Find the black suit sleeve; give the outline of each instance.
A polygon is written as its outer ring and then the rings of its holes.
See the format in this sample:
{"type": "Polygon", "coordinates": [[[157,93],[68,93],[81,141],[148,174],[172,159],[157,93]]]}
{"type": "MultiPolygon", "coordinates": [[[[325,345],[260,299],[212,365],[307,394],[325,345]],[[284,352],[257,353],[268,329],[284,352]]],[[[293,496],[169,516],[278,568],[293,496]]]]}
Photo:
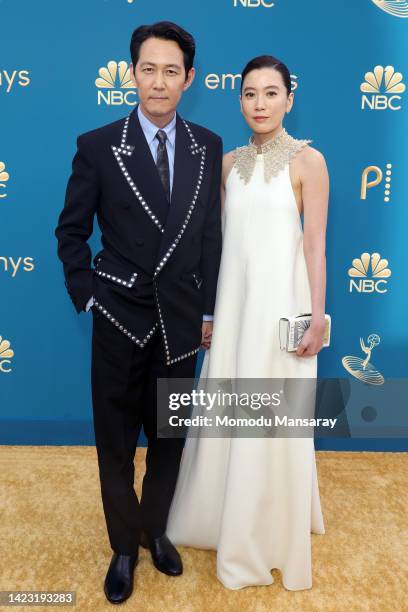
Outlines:
{"type": "Polygon", "coordinates": [[[76,309],[78,313],[84,309],[93,292],[93,271],[91,267],[92,253],[87,241],[92,234],[94,217],[98,204],[100,187],[98,174],[92,162],[92,153],[80,136],[77,141],[77,150],[72,163],[72,172],[67,185],[64,207],[60,215],[55,233],[58,241],[58,255],[63,264],[66,286],[76,309]]]}
{"type": "Polygon", "coordinates": [[[204,298],[203,309],[204,314],[213,315],[214,309],[218,276],[221,254],[222,244],[221,221],[221,186],[222,164],[223,151],[222,140],[218,140],[212,169],[210,194],[202,241],[202,254],[201,267],[203,279],[204,298]]]}

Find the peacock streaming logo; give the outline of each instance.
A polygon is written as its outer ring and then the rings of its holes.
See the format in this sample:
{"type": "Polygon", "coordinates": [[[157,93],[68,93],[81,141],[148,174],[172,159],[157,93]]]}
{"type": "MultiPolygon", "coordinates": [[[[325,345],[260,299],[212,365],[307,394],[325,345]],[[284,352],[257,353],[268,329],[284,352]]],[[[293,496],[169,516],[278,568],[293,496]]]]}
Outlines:
{"type": "Polygon", "coordinates": [[[361,180],[361,192],[360,196],[361,200],[366,200],[368,191],[380,185],[379,189],[383,190],[384,202],[389,203],[391,199],[392,164],[388,162],[383,170],[380,166],[370,165],[363,169],[361,180]]]}
{"type": "Polygon", "coordinates": [[[408,0],[372,0],[372,2],[385,12],[394,16],[402,18],[408,18],[408,0]]]}
{"type": "Polygon", "coordinates": [[[394,67],[389,65],[385,67],[378,65],[371,71],[366,73],[364,82],[361,84],[360,89],[363,93],[361,106],[362,110],[368,109],[375,110],[385,110],[389,109],[393,111],[401,110],[401,94],[405,92],[406,88],[405,84],[402,82],[403,78],[403,73],[395,71],[394,67]]]}
{"type": "Polygon", "coordinates": [[[0,335],[0,374],[7,374],[11,372],[11,360],[14,356],[14,351],[12,350],[10,341],[3,339],[0,335]]]}
{"type": "Polygon", "coordinates": [[[7,182],[9,181],[10,176],[9,174],[6,170],[6,164],[2,161],[0,161],[0,199],[3,199],[7,197],[7,193],[6,190],[7,186],[7,182]]]}
{"type": "Polygon", "coordinates": [[[135,106],[137,103],[137,98],[136,87],[131,79],[129,66],[126,61],[121,61],[117,62],[112,60],[98,70],[99,77],[95,79],[95,84],[98,89],[98,93],[97,100],[99,105],[105,104],[106,105],[119,106],[125,104],[129,106],[135,106]]]}
{"type": "Polygon", "coordinates": [[[352,260],[352,267],[347,271],[350,278],[349,287],[349,292],[366,293],[378,293],[382,294],[388,292],[388,282],[386,279],[391,276],[391,271],[388,266],[388,260],[381,258],[380,253],[362,253],[360,257],[352,260]]]}

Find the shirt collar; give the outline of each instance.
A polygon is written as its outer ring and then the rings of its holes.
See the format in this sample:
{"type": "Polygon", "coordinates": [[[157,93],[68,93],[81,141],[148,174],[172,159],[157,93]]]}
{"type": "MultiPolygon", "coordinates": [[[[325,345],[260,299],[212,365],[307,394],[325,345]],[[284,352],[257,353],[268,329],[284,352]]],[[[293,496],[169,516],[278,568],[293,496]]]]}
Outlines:
{"type": "MultiPolygon", "coordinates": [[[[137,110],[139,121],[149,146],[151,145],[155,138],[158,130],[160,129],[147,118],[143,113],[140,108],[140,104],[139,103],[137,110]]],[[[166,126],[162,128],[166,133],[168,140],[172,147],[176,146],[175,145],[176,127],[176,112],[173,118],[166,126]]]]}

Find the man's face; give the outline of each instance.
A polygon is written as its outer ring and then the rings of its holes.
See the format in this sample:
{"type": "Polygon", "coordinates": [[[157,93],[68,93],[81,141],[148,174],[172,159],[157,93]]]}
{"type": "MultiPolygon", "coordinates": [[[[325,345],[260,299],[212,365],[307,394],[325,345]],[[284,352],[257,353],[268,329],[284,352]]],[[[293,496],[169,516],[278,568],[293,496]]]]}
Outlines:
{"type": "Polygon", "coordinates": [[[170,121],[173,116],[183,92],[191,85],[195,74],[194,67],[189,72],[186,79],[184,64],[183,53],[176,42],[157,38],[149,38],[140,46],[139,58],[135,67],[131,66],[131,72],[132,78],[137,88],[141,107],[145,114],[154,122],[170,121]]]}

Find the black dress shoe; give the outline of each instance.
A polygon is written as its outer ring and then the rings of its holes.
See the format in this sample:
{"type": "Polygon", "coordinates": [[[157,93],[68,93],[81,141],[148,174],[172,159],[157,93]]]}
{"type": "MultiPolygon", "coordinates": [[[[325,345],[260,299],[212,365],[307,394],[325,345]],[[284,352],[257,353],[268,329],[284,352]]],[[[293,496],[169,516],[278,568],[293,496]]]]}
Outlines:
{"type": "Polygon", "coordinates": [[[123,602],[132,594],[133,588],[133,572],[138,560],[138,555],[129,555],[114,553],[105,579],[104,587],[104,591],[107,598],[111,603],[118,604],[123,602]]]}
{"type": "Polygon", "coordinates": [[[177,576],[182,574],[183,568],[181,558],[177,550],[165,534],[157,538],[149,538],[145,532],[142,531],[140,543],[144,548],[150,549],[153,562],[156,568],[160,571],[171,576],[177,576]]]}

